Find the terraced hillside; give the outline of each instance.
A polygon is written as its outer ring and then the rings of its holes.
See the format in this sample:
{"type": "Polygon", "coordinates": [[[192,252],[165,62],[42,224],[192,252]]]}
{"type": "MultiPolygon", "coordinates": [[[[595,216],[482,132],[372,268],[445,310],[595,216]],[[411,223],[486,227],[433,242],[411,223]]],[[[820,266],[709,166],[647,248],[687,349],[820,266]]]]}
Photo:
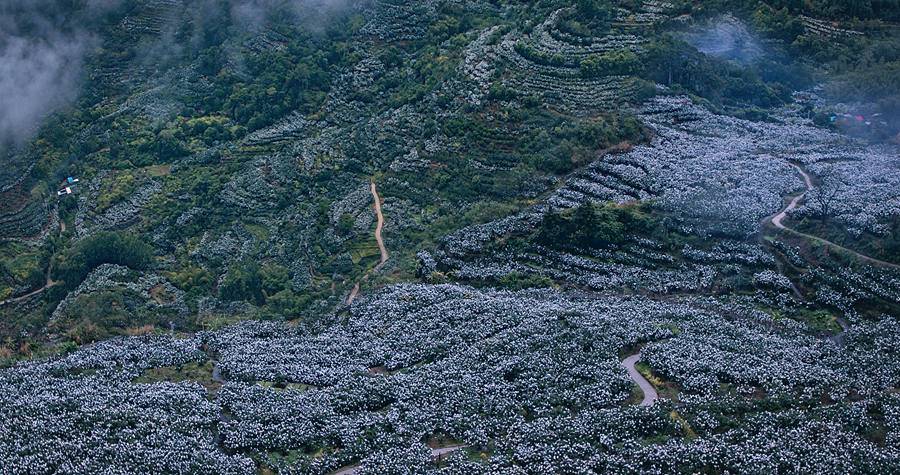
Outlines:
{"type": "MultiPolygon", "coordinates": [[[[883,0],[869,10],[826,1],[813,4],[604,0],[524,2],[457,0],[339,2],[220,0],[125,0],[108,2],[61,2],[0,12],[0,21],[45,25],[61,37],[85,42],[76,98],[50,110],[26,137],[0,143],[6,166],[0,173],[0,464],[3,473],[749,473],[896,473],[900,468],[900,150],[894,113],[900,88],[888,73],[900,62],[896,4],[883,0]]],[[[10,31],[28,45],[42,43],[24,26],[10,31]]]]}

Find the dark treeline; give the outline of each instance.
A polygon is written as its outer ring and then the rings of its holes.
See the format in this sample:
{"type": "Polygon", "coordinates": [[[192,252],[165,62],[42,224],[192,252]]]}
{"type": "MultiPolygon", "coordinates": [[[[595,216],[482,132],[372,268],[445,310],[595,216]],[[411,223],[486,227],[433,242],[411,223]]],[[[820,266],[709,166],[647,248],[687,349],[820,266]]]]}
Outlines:
{"type": "Polygon", "coordinates": [[[843,20],[853,18],[863,19],[896,20],[900,19],[900,0],[768,0],[767,3],[776,8],[787,8],[793,12],[804,12],[814,15],[843,20]]]}

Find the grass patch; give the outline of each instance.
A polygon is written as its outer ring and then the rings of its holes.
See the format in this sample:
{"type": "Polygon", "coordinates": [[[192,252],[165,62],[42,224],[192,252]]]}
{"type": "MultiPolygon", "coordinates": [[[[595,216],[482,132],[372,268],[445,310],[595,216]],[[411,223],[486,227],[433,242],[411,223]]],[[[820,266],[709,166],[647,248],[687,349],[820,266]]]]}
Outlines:
{"type": "Polygon", "coordinates": [[[143,170],[146,174],[152,177],[160,177],[167,176],[171,174],[172,165],[168,164],[161,164],[159,165],[154,165],[146,167],[143,170]]]}
{"type": "Polygon", "coordinates": [[[302,383],[294,383],[275,381],[257,381],[257,384],[263,387],[268,388],[275,390],[284,390],[299,391],[303,392],[311,390],[316,388],[315,386],[302,383]]]}
{"type": "Polygon", "coordinates": [[[252,235],[258,240],[262,242],[266,242],[269,238],[269,233],[267,228],[263,226],[258,224],[248,223],[244,223],[244,228],[252,235]]]}
{"type": "Polygon", "coordinates": [[[833,334],[839,333],[842,329],[837,320],[837,316],[826,310],[820,310],[800,309],[786,313],[778,309],[762,306],[756,307],[771,316],[773,320],[777,321],[789,318],[803,323],[815,332],[833,334]]]}
{"type": "Polygon", "coordinates": [[[837,317],[830,312],[825,310],[817,310],[801,309],[796,312],[796,319],[802,322],[815,331],[835,334],[841,332],[841,327],[837,321],[837,317]]]}
{"type": "Polygon", "coordinates": [[[337,451],[336,447],[326,446],[305,446],[297,449],[266,451],[260,458],[260,468],[258,473],[278,473],[270,467],[289,467],[297,465],[301,460],[310,460],[319,459],[337,451]]]}
{"type": "Polygon", "coordinates": [[[202,315],[198,316],[197,321],[197,327],[201,328],[208,331],[214,331],[239,322],[255,316],[255,311],[254,314],[249,315],[245,314],[237,315],[222,315],[218,314],[202,315]]]}
{"type": "Polygon", "coordinates": [[[698,434],[694,430],[688,421],[679,413],[675,409],[669,413],[669,418],[678,423],[681,427],[684,437],[689,440],[693,440],[697,438],[698,434]]]}
{"type": "Polygon", "coordinates": [[[19,243],[11,242],[0,243],[0,259],[2,259],[2,268],[0,268],[0,282],[2,282],[4,272],[18,283],[24,283],[32,280],[36,280],[35,285],[43,280],[44,268],[43,268],[41,255],[37,249],[30,248],[19,243]]]}
{"type": "Polygon", "coordinates": [[[640,361],[635,364],[635,368],[657,391],[661,397],[675,401],[678,400],[679,389],[673,382],[667,381],[655,374],[647,363],[640,361]]]}
{"type": "Polygon", "coordinates": [[[351,260],[355,266],[357,265],[365,259],[380,257],[380,251],[374,238],[375,237],[371,237],[363,242],[356,243],[350,248],[351,260]]]}
{"type": "Polygon", "coordinates": [[[679,326],[673,323],[666,323],[658,326],[662,328],[669,330],[672,334],[673,336],[677,336],[681,334],[684,330],[679,326]]]}
{"type": "Polygon", "coordinates": [[[169,366],[149,369],[133,380],[134,383],[147,384],[161,382],[171,382],[196,381],[202,385],[208,390],[214,390],[219,388],[220,384],[212,379],[213,361],[207,361],[203,363],[193,362],[178,366],[169,366]]]}
{"type": "Polygon", "coordinates": [[[101,180],[100,194],[97,199],[97,212],[102,212],[129,196],[136,190],[140,179],[130,172],[118,172],[101,180]]]}
{"type": "Polygon", "coordinates": [[[804,219],[799,222],[793,223],[788,223],[789,226],[793,225],[798,231],[827,240],[867,256],[900,265],[900,220],[895,219],[888,223],[890,231],[881,236],[866,232],[857,237],[848,233],[845,227],[834,221],[824,221],[817,219],[804,219]]]}
{"type": "Polygon", "coordinates": [[[430,448],[435,449],[439,448],[457,446],[462,445],[462,442],[453,438],[446,434],[440,433],[436,433],[427,438],[426,445],[430,448]]]}

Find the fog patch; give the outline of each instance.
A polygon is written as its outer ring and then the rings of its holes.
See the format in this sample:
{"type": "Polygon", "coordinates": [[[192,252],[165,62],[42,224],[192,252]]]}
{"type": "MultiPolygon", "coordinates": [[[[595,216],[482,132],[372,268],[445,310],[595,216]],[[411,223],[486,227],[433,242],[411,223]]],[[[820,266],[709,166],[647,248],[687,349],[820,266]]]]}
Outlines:
{"type": "Polygon", "coordinates": [[[18,145],[30,137],[44,117],[74,99],[77,95],[79,79],[84,55],[90,42],[83,37],[60,36],[33,40],[17,37],[4,38],[0,55],[0,139],[18,145]]]}
{"type": "Polygon", "coordinates": [[[750,31],[743,22],[731,15],[725,15],[709,21],[704,25],[696,27],[684,35],[684,39],[702,53],[719,58],[736,61],[742,63],[751,63],[760,57],[764,52],[761,43],[750,31]]]}
{"type": "Polygon", "coordinates": [[[273,15],[290,15],[296,22],[314,30],[320,30],[326,27],[330,19],[345,12],[356,3],[351,0],[238,0],[232,4],[231,15],[236,24],[252,31],[257,31],[266,27],[271,21],[273,15]]]}
{"type": "Polygon", "coordinates": [[[119,5],[119,0],[88,0],[83,10],[67,16],[63,1],[56,0],[0,1],[0,145],[19,146],[31,137],[45,117],[65,106],[77,97],[85,55],[98,44],[96,38],[82,27],[85,21],[107,12],[119,5]]]}

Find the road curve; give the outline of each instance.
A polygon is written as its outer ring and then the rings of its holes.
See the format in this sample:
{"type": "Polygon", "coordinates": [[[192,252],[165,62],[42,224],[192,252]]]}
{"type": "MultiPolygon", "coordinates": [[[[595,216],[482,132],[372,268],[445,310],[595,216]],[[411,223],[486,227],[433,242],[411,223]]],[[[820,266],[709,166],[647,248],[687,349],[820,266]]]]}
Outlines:
{"type": "Polygon", "coordinates": [[[40,288],[23,295],[16,297],[10,298],[6,300],[0,301],[0,307],[4,306],[11,303],[21,301],[38,294],[57,284],[56,282],[49,282],[44,286],[40,288]]]}
{"type": "Polygon", "coordinates": [[[791,199],[788,205],[781,211],[771,218],[771,223],[777,228],[791,233],[832,247],[868,263],[900,270],[900,265],[895,264],[877,259],[860,253],[820,237],[801,232],[789,227],[785,226],[782,222],[789,212],[797,208],[800,200],[804,198],[807,193],[814,188],[811,178],[801,167],[792,163],[790,165],[794,168],[802,175],[806,190],[791,199]]]}
{"type": "MultiPolygon", "coordinates": [[[[41,287],[33,291],[17,297],[13,297],[0,301],[0,307],[1,307],[14,302],[22,301],[40,293],[58,284],[60,282],[53,281],[50,275],[51,273],[51,268],[48,264],[48,268],[46,272],[45,284],[41,287]]],[[[65,233],[66,229],[65,224],[63,220],[58,218],[61,233],[65,233]]],[[[58,205],[57,207],[57,215],[58,213],[58,205]]]]}
{"type": "Polygon", "coordinates": [[[794,164],[789,164],[794,168],[802,175],[806,188],[803,192],[792,198],[788,205],[771,219],[772,224],[777,228],[785,230],[789,229],[782,224],[783,219],[786,218],[787,214],[797,208],[798,205],[801,199],[804,198],[807,192],[813,189],[812,181],[808,174],[800,167],[794,164]]]}
{"type": "Polygon", "coordinates": [[[45,285],[37,289],[23,295],[6,299],[7,300],[0,301],[0,307],[4,306],[11,303],[16,302],[22,301],[43,292],[48,289],[60,283],[51,279],[50,274],[50,269],[48,268],[46,275],[46,280],[45,285]]]}
{"type": "Polygon", "coordinates": [[[622,365],[627,371],[629,376],[640,388],[644,395],[643,399],[639,405],[642,406],[652,406],[659,398],[658,394],[654,387],[639,373],[635,367],[635,365],[641,358],[640,352],[627,357],[622,363],[622,365]]]}

